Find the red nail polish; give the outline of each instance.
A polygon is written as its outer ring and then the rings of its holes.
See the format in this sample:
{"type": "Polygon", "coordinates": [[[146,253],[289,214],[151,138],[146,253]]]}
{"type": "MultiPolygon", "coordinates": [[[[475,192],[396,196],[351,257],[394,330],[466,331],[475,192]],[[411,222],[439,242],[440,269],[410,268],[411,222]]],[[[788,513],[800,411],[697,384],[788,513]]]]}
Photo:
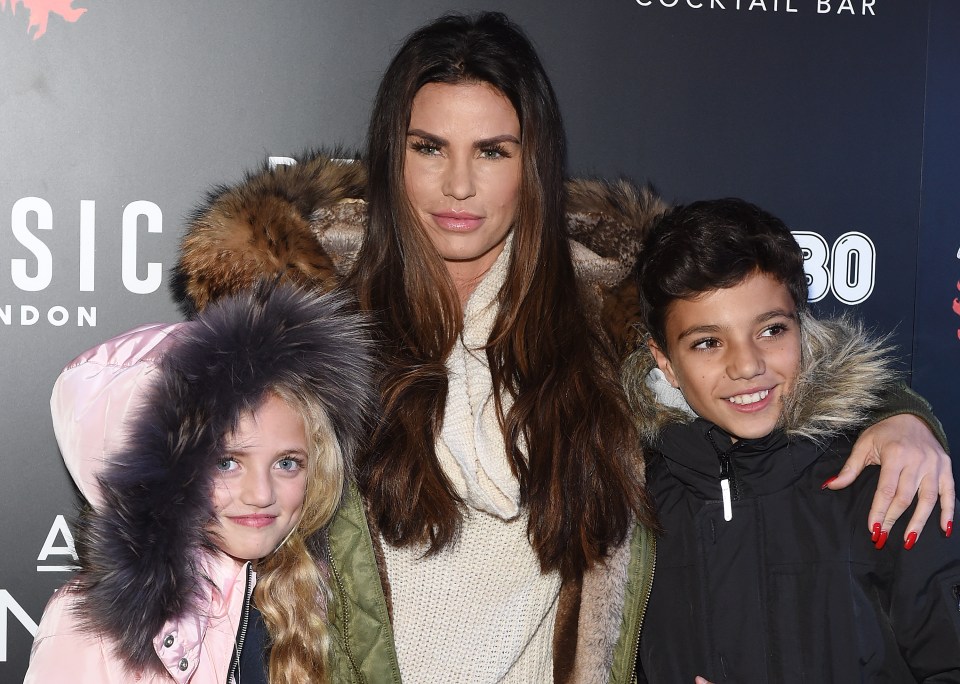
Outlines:
{"type": "Polygon", "coordinates": [[[822,490],[826,489],[829,485],[830,484],[837,479],[837,476],[835,476],[828,478],[821,486],[821,490],[822,490]]]}
{"type": "Polygon", "coordinates": [[[908,550],[912,549],[916,542],[918,536],[916,532],[910,532],[907,537],[904,547],[907,551],[908,550]]]}
{"type": "Polygon", "coordinates": [[[878,539],[874,547],[879,550],[883,548],[887,540],[888,536],[888,531],[881,531],[878,539]]]}
{"type": "Polygon", "coordinates": [[[876,543],[879,540],[881,532],[881,523],[877,522],[872,527],[872,534],[871,539],[872,543],[876,543]]]}
{"type": "Polygon", "coordinates": [[[953,521],[951,520],[947,522],[945,536],[949,538],[951,536],[953,527],[953,521]]]}

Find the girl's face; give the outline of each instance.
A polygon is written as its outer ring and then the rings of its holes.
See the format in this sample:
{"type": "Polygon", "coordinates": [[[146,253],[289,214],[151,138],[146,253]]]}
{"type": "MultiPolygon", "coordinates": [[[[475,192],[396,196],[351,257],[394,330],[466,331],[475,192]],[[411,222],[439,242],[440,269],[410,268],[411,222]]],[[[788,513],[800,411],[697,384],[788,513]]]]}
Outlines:
{"type": "Polygon", "coordinates": [[[426,234],[445,262],[459,291],[464,283],[474,285],[487,272],[501,252],[516,216],[521,176],[520,122],[512,104],[500,91],[485,83],[440,84],[432,83],[422,87],[414,97],[407,135],[404,168],[404,184],[407,197],[426,234]]]}
{"type": "Polygon", "coordinates": [[[298,523],[305,496],[307,469],[309,454],[304,423],[300,414],[276,395],[270,395],[254,413],[243,415],[235,432],[227,436],[225,454],[218,464],[214,482],[213,500],[218,522],[213,529],[219,536],[221,550],[239,560],[256,560],[268,555],[282,543],[298,523]]]}

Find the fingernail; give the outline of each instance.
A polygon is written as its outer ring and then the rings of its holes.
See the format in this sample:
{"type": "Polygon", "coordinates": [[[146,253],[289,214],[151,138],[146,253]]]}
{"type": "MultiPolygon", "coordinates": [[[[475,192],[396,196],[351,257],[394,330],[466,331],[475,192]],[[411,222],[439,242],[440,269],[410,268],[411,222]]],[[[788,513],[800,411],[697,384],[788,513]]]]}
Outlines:
{"type": "Polygon", "coordinates": [[[918,536],[916,532],[910,532],[907,537],[904,547],[907,551],[908,550],[912,549],[916,542],[918,536]]]}
{"type": "Polygon", "coordinates": [[[837,476],[833,476],[826,480],[821,486],[821,490],[823,490],[827,488],[831,483],[837,479],[837,476]]]}
{"type": "Polygon", "coordinates": [[[945,536],[949,538],[952,534],[953,525],[953,521],[951,520],[947,522],[945,536]]]}
{"type": "Polygon", "coordinates": [[[871,542],[876,543],[880,537],[881,531],[881,523],[877,522],[872,527],[872,533],[871,542]]]}
{"type": "Polygon", "coordinates": [[[878,539],[874,547],[879,550],[883,548],[887,540],[888,536],[888,531],[881,531],[878,539]]]}

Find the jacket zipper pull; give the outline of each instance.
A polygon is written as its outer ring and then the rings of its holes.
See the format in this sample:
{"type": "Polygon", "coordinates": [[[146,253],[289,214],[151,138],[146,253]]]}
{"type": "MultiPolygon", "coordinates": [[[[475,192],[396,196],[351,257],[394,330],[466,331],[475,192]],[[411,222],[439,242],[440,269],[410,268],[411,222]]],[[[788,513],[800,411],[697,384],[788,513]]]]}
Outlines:
{"type": "Polygon", "coordinates": [[[732,520],[732,501],[730,480],[731,470],[731,463],[729,455],[723,453],[720,457],[721,469],[720,480],[723,508],[724,520],[728,521],[732,520]]]}

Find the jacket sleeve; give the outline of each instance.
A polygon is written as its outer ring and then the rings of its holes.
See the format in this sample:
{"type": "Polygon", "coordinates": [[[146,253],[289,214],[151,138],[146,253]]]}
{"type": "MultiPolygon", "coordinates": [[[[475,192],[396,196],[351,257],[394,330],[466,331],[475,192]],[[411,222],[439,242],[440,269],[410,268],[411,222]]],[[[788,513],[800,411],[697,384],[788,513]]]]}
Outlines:
{"type": "Polygon", "coordinates": [[[610,684],[627,684],[631,682],[643,683],[647,681],[639,661],[639,642],[645,614],[653,584],[656,553],[656,539],[654,533],[639,523],[630,539],[631,551],[620,636],[613,653],[609,680],[610,684]]]}
{"type": "Polygon", "coordinates": [[[933,413],[931,405],[921,396],[908,387],[903,383],[898,383],[882,394],[881,404],[874,409],[870,416],[870,423],[875,424],[889,417],[902,414],[912,414],[924,421],[945,450],[949,453],[949,449],[946,435],[940,422],[933,413]]]}
{"type": "MultiPolygon", "coordinates": [[[[911,550],[905,550],[898,543],[895,547],[897,555],[890,594],[889,619],[904,657],[919,682],[937,683],[960,682],[960,537],[947,537],[934,525],[927,525],[924,533],[911,550]]],[[[930,519],[937,520],[940,512],[938,506],[930,519]]]]}
{"type": "Polygon", "coordinates": [[[117,663],[111,663],[111,656],[100,637],[82,632],[74,614],[75,595],[67,585],[56,591],[45,609],[33,643],[28,669],[23,684],[108,684],[122,681],[118,676],[117,663]]]}
{"type": "Polygon", "coordinates": [[[338,512],[330,526],[328,536],[333,595],[330,614],[331,646],[334,676],[330,679],[337,682],[354,683],[400,684],[401,679],[386,596],[381,580],[371,534],[360,495],[355,485],[351,485],[338,512]]]}

